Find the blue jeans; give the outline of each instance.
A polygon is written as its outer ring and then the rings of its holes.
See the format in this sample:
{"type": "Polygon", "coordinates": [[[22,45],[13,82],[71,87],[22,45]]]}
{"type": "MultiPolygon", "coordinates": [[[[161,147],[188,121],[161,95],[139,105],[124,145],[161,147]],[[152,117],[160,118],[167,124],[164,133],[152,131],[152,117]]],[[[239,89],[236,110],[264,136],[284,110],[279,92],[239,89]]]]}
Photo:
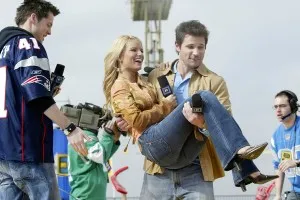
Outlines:
{"type": "Polygon", "coordinates": [[[54,167],[53,163],[42,163],[44,164],[27,163],[8,161],[0,160],[0,200],[28,200],[26,199],[34,200],[46,200],[59,199],[59,195],[58,188],[52,188],[57,186],[56,177],[54,171],[54,167]]]}
{"type": "Polygon", "coordinates": [[[61,198],[59,190],[58,182],[54,167],[54,163],[44,163],[42,164],[41,164],[44,169],[45,175],[47,178],[48,183],[49,181],[51,191],[50,194],[50,199],[53,200],[61,200],[61,198]]]}
{"type": "MultiPolygon", "coordinates": [[[[160,122],[151,126],[143,132],[143,133],[139,138],[139,142],[142,148],[142,154],[160,166],[171,169],[178,169],[188,165],[198,156],[203,144],[196,139],[193,134],[194,126],[183,117],[182,110],[185,103],[181,103],[165,118],[160,122]]],[[[225,170],[230,170],[233,168],[232,161],[236,155],[238,150],[249,145],[240,128],[231,115],[218,100],[212,92],[208,91],[200,91],[198,93],[204,102],[203,113],[208,130],[213,143],[222,164],[225,170]]],[[[243,177],[250,175],[250,172],[258,171],[252,161],[250,161],[251,166],[246,165],[247,161],[243,161],[245,168],[244,167],[242,174],[234,174],[235,180],[239,180],[243,177]]],[[[186,100],[191,102],[191,97],[186,100]]]]}
{"type": "Polygon", "coordinates": [[[178,199],[193,200],[214,200],[213,182],[208,182],[204,181],[201,169],[199,165],[192,164],[184,168],[176,170],[165,169],[164,173],[162,174],[148,175],[150,174],[145,173],[141,192],[140,196],[140,200],[174,200],[178,199]]]}

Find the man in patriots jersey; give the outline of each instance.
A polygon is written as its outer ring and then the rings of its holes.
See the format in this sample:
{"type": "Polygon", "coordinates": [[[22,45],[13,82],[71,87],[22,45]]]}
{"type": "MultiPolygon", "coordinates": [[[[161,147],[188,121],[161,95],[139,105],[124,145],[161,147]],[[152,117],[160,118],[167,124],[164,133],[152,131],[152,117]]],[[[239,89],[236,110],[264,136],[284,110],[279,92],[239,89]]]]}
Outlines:
{"type": "Polygon", "coordinates": [[[89,140],[82,130],[74,125],[59,109],[51,95],[50,86],[50,67],[46,51],[42,43],[45,37],[51,34],[51,30],[54,18],[60,11],[53,5],[49,2],[42,0],[25,0],[17,9],[15,21],[18,27],[8,27],[3,29],[0,33],[0,142],[0,200],[22,199],[25,197],[32,199],[46,200],[59,198],[54,196],[54,187],[55,177],[53,161],[53,121],[66,131],[64,131],[69,142],[77,153],[87,156],[87,150],[84,144],[84,139],[89,140]]]}
{"type": "Polygon", "coordinates": [[[273,135],[271,141],[271,148],[274,154],[274,158],[273,163],[275,169],[279,177],[275,182],[276,191],[276,195],[274,200],[282,200],[282,191],[285,175],[286,175],[291,183],[292,187],[292,191],[287,193],[286,199],[291,200],[295,200],[300,199],[300,118],[296,114],[298,110],[299,105],[297,104],[298,98],[292,91],[284,90],[275,95],[275,100],[274,107],[277,118],[281,123],[273,135]]]}

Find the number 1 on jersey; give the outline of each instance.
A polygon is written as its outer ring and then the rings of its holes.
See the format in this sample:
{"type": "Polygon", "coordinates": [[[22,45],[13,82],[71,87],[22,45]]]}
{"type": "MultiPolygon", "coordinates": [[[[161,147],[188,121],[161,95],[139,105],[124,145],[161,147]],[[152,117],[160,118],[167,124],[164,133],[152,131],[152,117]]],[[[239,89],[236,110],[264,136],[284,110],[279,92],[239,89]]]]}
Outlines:
{"type": "Polygon", "coordinates": [[[6,69],[8,68],[4,67],[1,67],[0,70],[0,118],[6,118],[7,116],[7,110],[5,110],[5,104],[6,88],[6,69]]]}

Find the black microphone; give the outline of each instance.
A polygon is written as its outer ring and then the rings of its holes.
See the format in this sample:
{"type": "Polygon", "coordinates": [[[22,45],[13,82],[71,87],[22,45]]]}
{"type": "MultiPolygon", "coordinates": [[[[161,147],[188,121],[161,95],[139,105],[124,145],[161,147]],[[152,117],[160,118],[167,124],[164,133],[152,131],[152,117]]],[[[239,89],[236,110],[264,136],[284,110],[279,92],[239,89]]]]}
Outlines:
{"type": "Polygon", "coordinates": [[[164,97],[166,97],[172,94],[172,90],[168,81],[166,77],[167,76],[162,75],[164,76],[160,76],[157,78],[161,89],[161,91],[164,97]]]}
{"type": "Polygon", "coordinates": [[[292,112],[282,117],[281,118],[282,122],[284,120],[293,114],[292,112]]]}
{"type": "Polygon", "coordinates": [[[63,74],[65,66],[60,64],[57,64],[54,72],[51,73],[51,85],[50,90],[51,88],[51,93],[52,95],[55,94],[56,90],[60,87],[65,78],[64,78],[63,74]]]}
{"type": "Polygon", "coordinates": [[[192,97],[192,112],[195,113],[202,113],[203,109],[203,101],[200,95],[201,94],[194,94],[192,97]]]}

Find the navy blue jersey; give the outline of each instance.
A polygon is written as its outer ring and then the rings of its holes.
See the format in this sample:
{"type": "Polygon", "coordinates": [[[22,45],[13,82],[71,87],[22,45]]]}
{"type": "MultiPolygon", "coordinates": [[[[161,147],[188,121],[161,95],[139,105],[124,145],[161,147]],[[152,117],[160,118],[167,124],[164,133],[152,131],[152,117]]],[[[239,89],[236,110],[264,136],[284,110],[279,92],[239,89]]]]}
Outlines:
{"type": "MultiPolygon", "coordinates": [[[[271,142],[271,149],[274,157],[273,162],[274,168],[277,169],[281,161],[285,159],[298,160],[300,159],[300,118],[297,116],[295,123],[292,127],[286,129],[283,124],[280,125],[275,132],[272,137],[271,142]]],[[[292,190],[298,192],[300,192],[300,168],[298,167],[294,167],[296,168],[291,168],[286,171],[285,174],[291,183],[292,185],[292,190]]]]}
{"type": "Polygon", "coordinates": [[[41,97],[51,96],[50,89],[50,68],[47,54],[42,44],[31,35],[25,32],[9,39],[1,50],[0,57],[0,159],[14,161],[39,162],[53,162],[53,130],[52,121],[43,114],[35,110],[28,106],[28,102],[41,97]]]}

